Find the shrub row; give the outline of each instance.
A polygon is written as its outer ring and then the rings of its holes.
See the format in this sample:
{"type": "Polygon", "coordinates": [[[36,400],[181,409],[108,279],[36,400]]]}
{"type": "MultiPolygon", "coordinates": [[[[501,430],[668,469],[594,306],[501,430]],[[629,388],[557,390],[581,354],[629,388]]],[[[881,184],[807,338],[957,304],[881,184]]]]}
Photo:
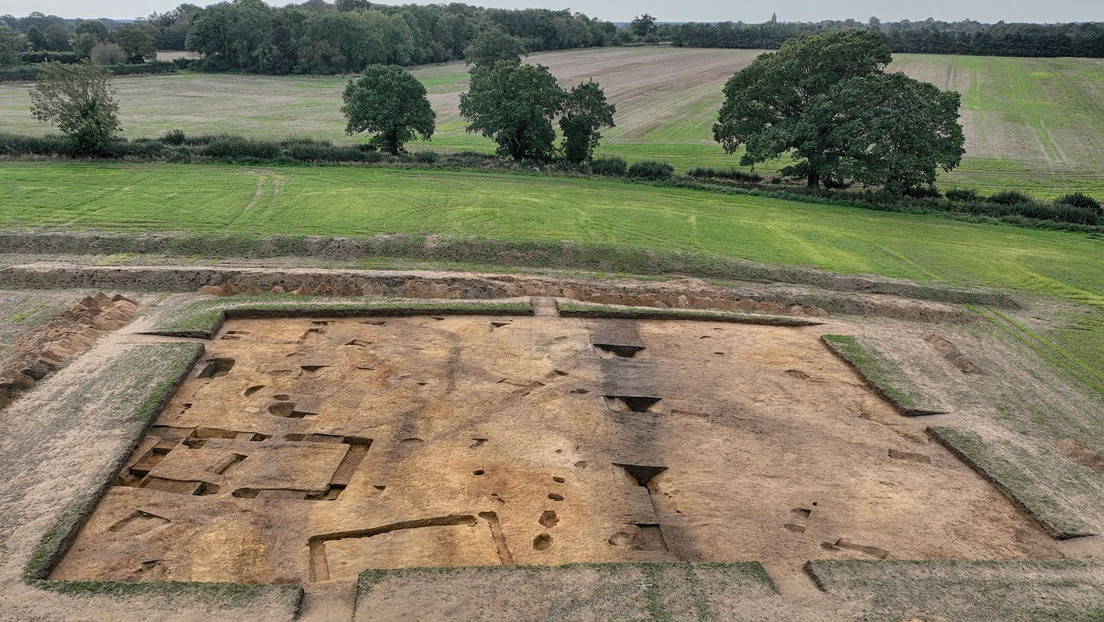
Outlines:
{"type": "Polygon", "coordinates": [[[73,52],[37,51],[32,52],[25,52],[20,57],[21,62],[29,64],[33,64],[49,62],[59,62],[65,64],[71,64],[79,62],[80,58],[73,52]]]}
{"type": "MultiPolygon", "coordinates": [[[[145,63],[106,65],[103,66],[115,75],[151,74],[179,71],[183,67],[177,62],[158,61],[145,63]]],[[[38,77],[39,67],[35,64],[27,64],[0,69],[0,82],[14,82],[33,81],[38,77]]]]}
{"type": "Polygon", "coordinates": [[[726,169],[718,169],[707,167],[696,167],[687,171],[686,175],[696,179],[721,179],[753,184],[761,182],[764,178],[760,175],[755,173],[734,168],[726,169]]]}

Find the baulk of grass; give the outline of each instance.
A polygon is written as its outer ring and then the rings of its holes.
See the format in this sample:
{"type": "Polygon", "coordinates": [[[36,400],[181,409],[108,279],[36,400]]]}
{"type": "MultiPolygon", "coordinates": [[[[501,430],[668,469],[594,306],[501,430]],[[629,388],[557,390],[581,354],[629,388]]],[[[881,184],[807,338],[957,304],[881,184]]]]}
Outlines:
{"type": "Polygon", "coordinates": [[[916,389],[896,364],[856,337],[839,335],[822,335],[821,340],[826,346],[866,380],[876,392],[891,403],[902,415],[913,416],[945,413],[945,409],[933,406],[930,400],[916,389]]]}
{"type": "Polygon", "coordinates": [[[290,317],[349,317],[391,315],[454,314],[533,315],[531,302],[489,302],[339,299],[317,296],[286,295],[239,296],[195,301],[176,312],[167,311],[146,333],[170,336],[205,338],[213,338],[225,320],[236,318],[290,317]]]}

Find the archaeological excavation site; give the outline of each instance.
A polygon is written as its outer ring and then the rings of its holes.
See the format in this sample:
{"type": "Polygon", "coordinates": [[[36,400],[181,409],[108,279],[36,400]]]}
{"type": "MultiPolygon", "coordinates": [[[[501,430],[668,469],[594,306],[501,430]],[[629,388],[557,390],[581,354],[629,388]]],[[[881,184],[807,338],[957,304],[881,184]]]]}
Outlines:
{"type": "Polygon", "coordinates": [[[989,290],[956,290],[819,274],[817,283],[642,281],[565,277],[256,268],[102,267],[36,263],[0,270],[6,308],[45,308],[38,326],[20,334],[6,326],[3,423],[4,607],[17,619],[466,620],[889,620],[1028,619],[1057,610],[1057,619],[1086,620],[1101,610],[1104,462],[1089,422],[1101,418],[1100,401],[1026,347],[1020,331],[1037,325],[1043,303],[989,290]],[[1016,612],[1005,618],[978,617],[996,607],[1016,612]]]}

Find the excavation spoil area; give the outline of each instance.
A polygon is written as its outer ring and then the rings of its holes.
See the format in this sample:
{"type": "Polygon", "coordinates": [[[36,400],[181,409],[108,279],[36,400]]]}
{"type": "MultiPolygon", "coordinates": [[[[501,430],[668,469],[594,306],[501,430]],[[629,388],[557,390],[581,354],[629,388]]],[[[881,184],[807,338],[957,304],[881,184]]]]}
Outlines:
{"type": "Polygon", "coordinates": [[[813,558],[1001,559],[1058,557],[1048,537],[988,484],[897,414],[819,343],[817,328],[787,328],[701,322],[514,317],[423,316],[402,318],[231,320],[154,424],[52,574],[55,579],[222,581],[288,583],[349,579],[368,568],[679,560],[771,562],[798,565],[813,558]]]}

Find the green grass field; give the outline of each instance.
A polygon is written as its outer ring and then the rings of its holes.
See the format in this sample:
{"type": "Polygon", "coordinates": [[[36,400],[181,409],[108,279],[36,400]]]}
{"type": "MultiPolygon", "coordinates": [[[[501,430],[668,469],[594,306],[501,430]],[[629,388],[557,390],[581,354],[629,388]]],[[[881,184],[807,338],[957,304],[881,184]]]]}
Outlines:
{"type": "Polygon", "coordinates": [[[685,251],[793,265],[808,265],[845,273],[868,273],[953,284],[995,286],[1069,300],[1097,309],[1078,320],[1076,326],[1053,336],[1060,350],[1099,375],[1104,369],[1104,242],[1087,235],[961,222],[933,216],[910,215],[592,179],[516,174],[382,168],[318,167],[253,168],[211,165],[35,163],[0,163],[0,196],[4,197],[0,228],[223,232],[264,235],[281,233],[356,236],[390,233],[476,235],[511,240],[559,240],[685,251]]]}
{"type": "MultiPolygon", "coordinates": [[[[890,68],[963,93],[963,122],[967,138],[967,156],[960,168],[939,178],[943,187],[974,187],[986,192],[1015,189],[1046,198],[1078,190],[1104,198],[1104,60],[1008,58],[901,54],[890,68]]],[[[694,166],[728,167],[737,162],[712,140],[711,127],[721,102],[723,83],[759,53],[751,50],[712,50],[647,47],[597,49],[535,54],[528,60],[548,65],[566,86],[591,78],[600,82],[618,108],[615,127],[607,130],[598,155],[669,161],[681,170],[694,166]]],[[[331,76],[275,76],[183,73],[117,78],[124,136],[149,138],[178,127],[188,133],[230,133],[267,138],[306,135],[347,142],[361,139],[345,136],[340,97],[347,78],[331,76]]],[[[418,68],[414,72],[426,86],[439,119],[434,141],[410,146],[415,149],[494,151],[494,143],[482,136],[466,133],[457,109],[459,93],[467,89],[467,72],[462,62],[418,68]]],[[[37,135],[52,130],[29,116],[28,84],[0,84],[0,126],[4,130],[37,135]]],[[[781,165],[766,162],[759,170],[772,173],[781,165]]]]}

